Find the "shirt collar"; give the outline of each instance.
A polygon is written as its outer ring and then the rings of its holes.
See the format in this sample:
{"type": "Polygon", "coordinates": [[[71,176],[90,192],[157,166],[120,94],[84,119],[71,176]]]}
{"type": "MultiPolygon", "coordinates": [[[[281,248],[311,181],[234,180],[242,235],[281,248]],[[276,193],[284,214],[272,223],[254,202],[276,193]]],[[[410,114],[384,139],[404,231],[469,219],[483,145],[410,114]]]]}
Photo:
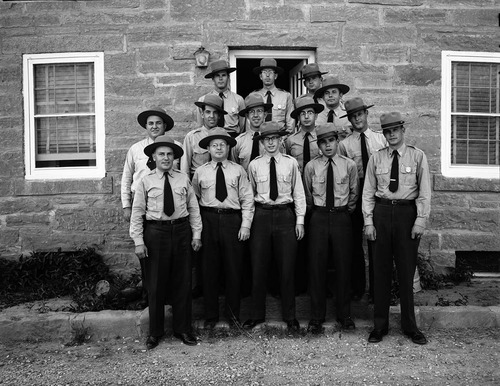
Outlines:
{"type": "Polygon", "coordinates": [[[271,157],[274,157],[277,164],[281,159],[282,155],[279,151],[277,155],[270,156],[268,153],[265,153],[264,157],[266,158],[267,163],[271,163],[270,162],[271,157]]]}
{"type": "MultiPolygon", "coordinates": [[[[211,160],[210,163],[212,168],[215,169],[217,168],[217,165],[218,161],[215,161],[211,160]]],[[[222,167],[225,169],[227,166],[228,161],[227,159],[223,161],[221,161],[222,163],[222,167]]]]}
{"type": "MultiPolygon", "coordinates": [[[[309,132],[304,130],[303,129],[302,127],[299,132],[301,133],[302,140],[303,139],[305,139],[306,133],[307,132],[309,132]]],[[[316,139],[316,130],[314,129],[308,133],[310,133],[311,138],[316,139]]]]}
{"type": "MultiPolygon", "coordinates": [[[[332,158],[333,163],[336,164],[337,164],[339,159],[339,156],[338,151],[332,158]]],[[[321,159],[324,165],[328,165],[329,158],[324,155],[323,154],[321,159]]]]}
{"type": "Polygon", "coordinates": [[[395,150],[394,150],[389,147],[389,156],[391,157],[393,156],[393,152],[396,151],[401,158],[405,152],[406,148],[406,146],[404,142],[400,147],[399,149],[395,150]]]}
{"type": "MultiPolygon", "coordinates": [[[[159,179],[163,179],[164,177],[164,172],[159,171],[161,170],[155,169],[155,171],[159,179]]],[[[173,177],[172,170],[171,168],[171,170],[167,172],[170,177],[173,177]]]]}

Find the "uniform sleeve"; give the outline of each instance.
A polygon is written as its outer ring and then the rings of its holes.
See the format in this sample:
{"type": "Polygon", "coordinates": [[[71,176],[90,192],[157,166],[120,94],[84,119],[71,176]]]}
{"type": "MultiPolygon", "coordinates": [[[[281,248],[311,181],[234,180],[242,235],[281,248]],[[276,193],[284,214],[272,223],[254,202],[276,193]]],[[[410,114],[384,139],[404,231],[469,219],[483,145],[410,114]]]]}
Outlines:
{"type": "Polygon", "coordinates": [[[202,227],[202,223],[198,201],[194,192],[193,186],[192,186],[190,181],[187,181],[188,187],[186,201],[187,205],[187,209],[189,214],[189,221],[192,231],[192,239],[201,239],[202,227]]]}
{"type": "Polygon", "coordinates": [[[305,165],[303,177],[304,183],[304,190],[306,199],[306,203],[308,207],[313,206],[314,202],[312,192],[312,178],[314,170],[311,163],[309,163],[305,165]]]}
{"type": "Polygon", "coordinates": [[[129,229],[130,237],[133,239],[135,246],[144,245],[143,234],[143,228],[144,216],[146,212],[147,201],[146,196],[147,192],[144,183],[144,178],[138,184],[136,189],[131,213],[130,226],[130,231],[129,229]]]}
{"type": "Polygon", "coordinates": [[[245,227],[250,229],[253,220],[254,212],[254,200],[253,191],[247,174],[244,169],[240,165],[241,172],[239,176],[239,196],[240,204],[242,211],[242,221],[241,226],[245,227]]]}
{"type": "Polygon", "coordinates": [[[287,130],[289,133],[293,133],[295,130],[295,120],[291,117],[291,113],[294,109],[293,100],[291,94],[287,94],[287,107],[286,112],[285,119],[287,130]]]}
{"type": "Polygon", "coordinates": [[[356,164],[354,162],[349,162],[349,170],[348,168],[349,176],[349,189],[348,206],[348,210],[351,214],[355,209],[358,198],[358,188],[359,182],[357,168],[356,164]]]}
{"type": "Polygon", "coordinates": [[[252,160],[249,164],[248,169],[248,176],[252,190],[253,196],[255,197],[257,191],[256,186],[256,182],[254,177],[254,173],[255,165],[252,160]]]}
{"type": "Polygon", "coordinates": [[[375,193],[377,189],[377,183],[375,173],[374,156],[370,157],[368,162],[365,176],[364,187],[362,195],[362,211],[363,213],[365,226],[373,225],[373,212],[375,205],[375,193]]]}
{"type": "MultiPolygon", "coordinates": [[[[245,126],[246,118],[244,115],[243,117],[238,114],[239,120],[240,133],[246,132],[245,131],[245,126]]],[[[242,97],[239,99],[238,106],[238,112],[246,108],[244,100],[242,97]]]]}
{"type": "Polygon", "coordinates": [[[184,139],[183,146],[184,153],[182,157],[181,156],[180,167],[180,171],[190,176],[190,170],[192,159],[192,146],[190,146],[190,140],[191,136],[189,132],[184,139]]]}
{"type": "Polygon", "coordinates": [[[296,160],[292,158],[293,164],[292,180],[293,186],[293,197],[295,209],[296,219],[296,225],[304,225],[304,221],[306,210],[306,201],[303,183],[302,180],[301,175],[299,171],[298,164],[296,160]]]}
{"type": "Polygon", "coordinates": [[[425,154],[421,152],[421,157],[419,161],[417,166],[419,193],[418,197],[416,198],[417,216],[414,224],[425,228],[427,219],[429,218],[430,212],[431,194],[430,179],[430,175],[429,168],[425,154]]]}
{"type": "Polygon", "coordinates": [[[338,154],[342,155],[347,157],[347,153],[345,145],[343,142],[344,141],[340,141],[338,145],[338,154]]]}
{"type": "Polygon", "coordinates": [[[130,208],[132,205],[132,199],[131,188],[135,166],[134,167],[133,156],[130,148],[127,153],[126,159],[124,165],[121,182],[121,194],[122,208],[130,208]]]}
{"type": "Polygon", "coordinates": [[[290,136],[284,140],[284,142],[285,150],[286,154],[291,155],[291,143],[290,136]]]}
{"type": "Polygon", "coordinates": [[[198,198],[198,200],[201,196],[201,190],[199,184],[199,168],[197,168],[193,176],[192,182],[192,186],[195,194],[198,198]]]}

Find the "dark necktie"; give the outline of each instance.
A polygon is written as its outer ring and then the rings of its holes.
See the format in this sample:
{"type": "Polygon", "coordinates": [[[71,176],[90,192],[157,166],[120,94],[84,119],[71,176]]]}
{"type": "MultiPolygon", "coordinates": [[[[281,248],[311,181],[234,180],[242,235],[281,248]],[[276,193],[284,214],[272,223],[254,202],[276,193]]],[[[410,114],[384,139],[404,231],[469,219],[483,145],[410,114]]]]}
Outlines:
{"type": "MultiPolygon", "coordinates": [[[[218,126],[220,127],[224,127],[225,125],[224,116],[225,115],[220,112],[219,111],[218,126]]],[[[221,93],[220,91],[219,96],[222,100],[222,105],[221,107],[223,111],[224,109],[224,95],[222,91],[221,93]]]]}
{"type": "Polygon", "coordinates": [[[398,152],[394,150],[392,154],[393,158],[390,177],[389,190],[392,192],[396,192],[398,189],[398,175],[399,173],[398,152]]]}
{"type": "Polygon", "coordinates": [[[310,160],[311,156],[310,155],[310,147],[309,136],[312,135],[308,132],[306,132],[304,137],[303,150],[303,167],[304,169],[306,165],[310,160]]]}
{"type": "Polygon", "coordinates": [[[334,181],[333,166],[332,164],[333,162],[331,158],[328,161],[329,165],[328,166],[327,172],[326,193],[326,209],[330,209],[334,208],[334,181]]]}
{"type": "Polygon", "coordinates": [[[175,210],[174,206],[174,202],[173,195],[170,183],[169,182],[168,172],[165,172],[164,175],[164,209],[164,213],[168,216],[172,216],[175,210]]]}
{"type": "MultiPolygon", "coordinates": [[[[272,104],[272,96],[270,91],[268,90],[266,94],[267,98],[266,103],[268,104],[272,104]]],[[[265,122],[272,121],[272,109],[270,109],[266,116],[265,121],[267,121],[265,122]]]]}
{"type": "Polygon", "coordinates": [[[333,110],[330,110],[328,114],[327,122],[333,122],[334,120],[334,114],[333,110]]]}
{"type": "Polygon", "coordinates": [[[216,198],[221,202],[223,202],[226,198],[228,194],[224,175],[222,168],[222,163],[218,161],[217,165],[216,182],[216,198]]]}
{"type": "Polygon", "coordinates": [[[252,147],[250,161],[251,161],[257,157],[258,155],[259,157],[259,140],[254,137],[258,135],[258,132],[255,132],[252,136],[252,147]]]}
{"type": "Polygon", "coordinates": [[[363,167],[363,177],[366,173],[366,168],[368,161],[369,158],[366,145],[366,138],[365,133],[361,133],[360,135],[361,145],[362,163],[363,167]]]}
{"type": "Polygon", "coordinates": [[[271,200],[275,201],[276,200],[278,196],[277,177],[276,171],[275,158],[271,156],[270,163],[270,196],[271,200]]]}

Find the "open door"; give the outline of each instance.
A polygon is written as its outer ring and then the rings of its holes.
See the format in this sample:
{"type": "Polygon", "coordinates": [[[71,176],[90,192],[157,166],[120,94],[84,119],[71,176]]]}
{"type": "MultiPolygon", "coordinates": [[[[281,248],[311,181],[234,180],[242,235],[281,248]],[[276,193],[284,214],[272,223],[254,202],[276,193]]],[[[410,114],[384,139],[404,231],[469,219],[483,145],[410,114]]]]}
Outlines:
{"type": "Polygon", "coordinates": [[[290,70],[289,74],[290,86],[290,92],[294,100],[299,96],[305,93],[306,91],[303,81],[298,79],[303,75],[301,71],[304,65],[309,62],[305,59],[298,64],[290,70]]]}

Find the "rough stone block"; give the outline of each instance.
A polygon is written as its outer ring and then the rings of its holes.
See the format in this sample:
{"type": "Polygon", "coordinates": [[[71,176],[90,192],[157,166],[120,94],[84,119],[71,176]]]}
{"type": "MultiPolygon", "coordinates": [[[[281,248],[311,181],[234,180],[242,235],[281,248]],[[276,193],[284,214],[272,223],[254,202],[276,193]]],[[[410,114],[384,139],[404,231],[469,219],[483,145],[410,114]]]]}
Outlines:
{"type": "Polygon", "coordinates": [[[496,194],[471,194],[469,202],[471,208],[492,209],[500,208],[500,195],[496,194]]]}
{"type": "Polygon", "coordinates": [[[428,67],[421,66],[407,65],[402,66],[394,66],[395,76],[399,78],[395,83],[413,86],[417,86],[426,87],[433,84],[440,83],[441,76],[440,69],[428,67]]]}
{"type": "Polygon", "coordinates": [[[432,209],[440,208],[441,209],[446,209],[452,207],[457,207],[466,208],[468,204],[467,196],[464,194],[450,193],[438,192],[433,192],[431,203],[432,209]]]}
{"type": "Polygon", "coordinates": [[[370,46],[363,47],[361,57],[362,61],[368,63],[406,63],[409,61],[410,53],[410,48],[405,46],[389,45],[376,45],[370,46]]]}
{"type": "Polygon", "coordinates": [[[415,42],[417,35],[416,27],[412,26],[400,27],[394,27],[386,26],[378,28],[352,25],[345,25],[343,41],[344,45],[370,45],[385,44],[389,42],[392,44],[403,44],[410,45],[415,44],[415,42]]]}
{"type": "MultiPolygon", "coordinates": [[[[11,64],[5,67],[0,67],[0,84],[13,83],[21,82],[22,76],[22,68],[18,65],[15,66],[11,64]]],[[[4,92],[1,93],[4,94],[4,92]]]]}
{"type": "Polygon", "coordinates": [[[24,166],[23,155],[20,151],[9,152],[0,152],[1,155],[0,160],[0,177],[23,176],[24,174],[24,166]]]}
{"type": "Polygon", "coordinates": [[[137,59],[135,53],[120,54],[106,55],[105,60],[105,69],[106,77],[112,78],[116,76],[131,76],[136,77],[136,73],[135,73],[137,65],[137,59]]]}
{"type": "Polygon", "coordinates": [[[97,181],[93,180],[72,180],[38,181],[31,181],[17,180],[15,183],[15,195],[20,196],[52,195],[63,194],[112,194],[112,180],[109,176],[97,181]]]}
{"type": "Polygon", "coordinates": [[[46,225],[50,225],[50,214],[46,213],[37,213],[33,214],[22,213],[18,214],[10,215],[6,216],[6,223],[8,227],[30,225],[34,225],[34,226],[38,225],[42,226],[46,225]]]}
{"type": "Polygon", "coordinates": [[[139,78],[135,77],[117,78],[113,78],[109,79],[106,83],[106,95],[111,94],[115,96],[123,96],[127,97],[131,96],[140,97],[154,93],[154,87],[152,78],[139,78]]]}
{"type": "Polygon", "coordinates": [[[337,22],[346,22],[351,23],[354,19],[357,25],[379,25],[379,13],[377,8],[365,7],[357,7],[332,3],[329,5],[318,5],[312,4],[310,10],[310,23],[337,22]]]}
{"type": "Polygon", "coordinates": [[[467,208],[454,207],[450,207],[446,209],[436,209],[431,211],[430,220],[430,226],[433,230],[442,229],[464,230],[486,232],[494,232],[498,233],[500,224],[499,225],[500,219],[497,210],[467,210],[467,208]]]}
{"type": "Polygon", "coordinates": [[[168,8],[168,3],[170,3],[170,1],[164,0],[142,0],[142,2],[144,9],[159,9],[168,8]]]}
{"type": "Polygon", "coordinates": [[[21,91],[19,88],[19,93],[13,93],[6,95],[0,95],[0,116],[5,117],[22,117],[22,111],[23,103],[21,91]]]}
{"type": "Polygon", "coordinates": [[[129,29],[126,35],[128,47],[135,48],[143,47],[147,45],[163,45],[168,46],[180,42],[183,44],[193,44],[197,46],[193,52],[199,47],[202,39],[202,23],[170,23],[162,27],[145,27],[137,28],[133,27],[129,29]]]}
{"type": "Polygon", "coordinates": [[[170,5],[170,14],[173,20],[178,21],[199,21],[200,19],[213,20],[221,19],[224,20],[232,20],[242,18],[246,10],[245,0],[221,0],[214,2],[207,2],[203,0],[195,0],[187,2],[184,0],[171,0],[170,5]]]}
{"type": "Polygon", "coordinates": [[[498,48],[498,44],[494,43],[490,38],[492,34],[496,32],[496,29],[490,28],[491,29],[485,28],[482,30],[476,27],[472,30],[465,30],[460,27],[445,27],[433,28],[426,27],[421,29],[419,38],[425,46],[430,47],[437,51],[445,50],[464,51],[494,51],[498,48]]]}
{"type": "Polygon", "coordinates": [[[387,8],[382,13],[382,17],[385,23],[390,24],[410,23],[415,25],[428,24],[446,24],[447,18],[447,10],[431,9],[413,9],[387,8]]]}
{"type": "MultiPolygon", "coordinates": [[[[168,46],[147,46],[145,47],[141,47],[136,50],[138,54],[139,61],[143,62],[156,61],[168,61],[171,57],[172,48],[168,46]]],[[[194,55],[193,58],[194,60],[194,55]]]]}
{"type": "Polygon", "coordinates": [[[348,0],[346,1],[350,4],[370,4],[379,5],[400,6],[420,6],[424,4],[426,0],[348,0]]]}
{"type": "Polygon", "coordinates": [[[484,192],[500,192],[500,185],[497,180],[493,179],[465,178],[457,178],[445,177],[437,173],[434,177],[434,190],[441,191],[484,192]]]}
{"type": "Polygon", "coordinates": [[[420,307],[420,311],[418,316],[417,321],[421,329],[430,328],[440,328],[444,329],[455,328],[477,328],[478,325],[482,328],[495,328],[499,327],[496,313],[490,307],[472,306],[463,307],[459,306],[451,306],[449,307],[420,307]]]}
{"type": "Polygon", "coordinates": [[[124,337],[140,337],[137,327],[137,321],[140,315],[140,311],[105,310],[98,312],[87,312],[80,314],[72,314],[69,320],[70,325],[73,330],[84,328],[89,328],[89,333],[93,339],[124,337]]]}
{"type": "Polygon", "coordinates": [[[89,1],[85,3],[87,8],[92,9],[104,9],[108,8],[121,9],[125,8],[126,9],[135,9],[141,7],[141,0],[108,0],[104,2],[98,1],[89,1]]]}
{"type": "Polygon", "coordinates": [[[111,231],[121,227],[121,223],[123,220],[122,212],[120,206],[117,205],[113,207],[103,208],[98,208],[94,207],[90,208],[58,209],[55,211],[54,228],[59,231],[87,231],[91,232],[104,231],[111,231]]]}
{"type": "Polygon", "coordinates": [[[283,6],[276,6],[257,8],[252,7],[250,13],[249,20],[259,20],[292,21],[294,20],[299,21],[306,21],[305,12],[300,8],[287,5],[283,6]]]}
{"type": "Polygon", "coordinates": [[[497,8],[487,9],[488,8],[474,9],[450,10],[449,12],[451,19],[449,23],[453,25],[470,26],[475,26],[482,27],[487,26],[494,27],[498,27],[498,6],[497,8]]]}
{"type": "Polygon", "coordinates": [[[24,135],[22,126],[18,126],[19,122],[17,119],[11,118],[0,118],[0,122],[1,146],[4,149],[21,149],[23,146],[23,135],[24,135]]]}
{"type": "MultiPolygon", "coordinates": [[[[411,92],[408,98],[408,102],[411,107],[416,109],[419,111],[423,111],[429,113],[433,113],[437,116],[440,111],[440,98],[441,100],[440,89],[437,87],[440,83],[440,78],[432,81],[428,78],[430,83],[434,82],[433,86],[420,87],[411,92]]],[[[415,74],[414,80],[416,81],[419,75],[415,74]]],[[[408,81],[412,82],[411,81],[412,75],[409,75],[408,81]]],[[[420,78],[420,81],[427,82],[422,78],[420,78]]],[[[422,72],[421,75],[425,76],[422,72]]],[[[434,75],[428,74],[430,76],[434,75]]],[[[437,125],[436,127],[440,129],[437,125]]]]}
{"type": "Polygon", "coordinates": [[[13,197],[6,199],[0,199],[0,213],[4,215],[18,213],[46,212],[54,208],[52,200],[44,198],[35,198],[37,199],[22,197],[24,198],[17,198],[13,197]]]}
{"type": "Polygon", "coordinates": [[[1,252],[4,248],[6,249],[10,248],[18,244],[19,238],[19,230],[17,229],[11,229],[1,228],[0,233],[0,250],[1,252]]]}
{"type": "Polygon", "coordinates": [[[430,263],[437,274],[445,274],[449,273],[449,268],[455,267],[456,256],[454,250],[448,251],[440,250],[436,251],[434,250],[427,254],[430,263]]]}
{"type": "Polygon", "coordinates": [[[156,77],[156,83],[160,86],[175,86],[181,84],[192,84],[192,76],[188,73],[186,74],[172,74],[161,76],[156,77]]]}
{"type": "Polygon", "coordinates": [[[59,248],[63,251],[73,251],[88,247],[92,247],[99,249],[103,246],[105,238],[102,232],[94,233],[73,232],[61,231],[54,231],[46,227],[44,228],[24,227],[19,229],[20,235],[20,245],[23,253],[29,253],[33,251],[57,251],[59,248]]]}
{"type": "Polygon", "coordinates": [[[443,232],[441,236],[443,249],[459,250],[464,251],[496,251],[500,250],[500,240],[498,232],[489,233],[464,231],[452,231],[448,232],[443,232]]]}

